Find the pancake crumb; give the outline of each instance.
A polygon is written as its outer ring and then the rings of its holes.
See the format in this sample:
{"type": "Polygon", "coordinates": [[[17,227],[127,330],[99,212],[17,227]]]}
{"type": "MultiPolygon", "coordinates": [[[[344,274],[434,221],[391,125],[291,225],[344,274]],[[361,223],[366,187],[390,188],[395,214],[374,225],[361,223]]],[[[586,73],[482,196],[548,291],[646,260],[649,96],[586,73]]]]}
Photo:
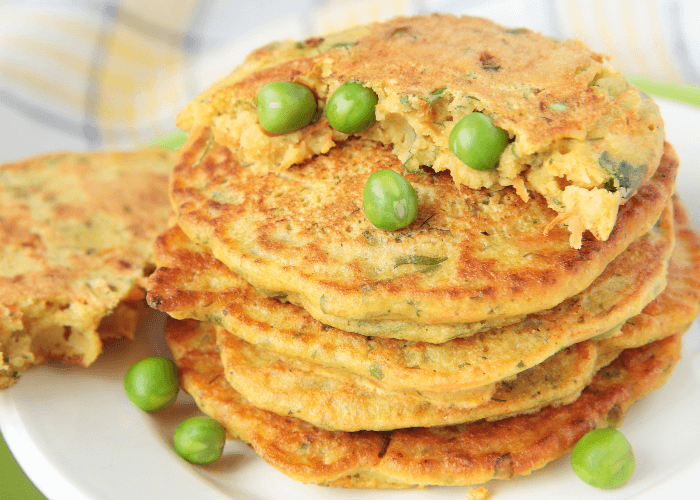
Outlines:
{"type": "Polygon", "coordinates": [[[469,487],[466,498],[468,500],[488,500],[491,496],[490,492],[484,487],[483,486],[475,488],[469,487]]]}

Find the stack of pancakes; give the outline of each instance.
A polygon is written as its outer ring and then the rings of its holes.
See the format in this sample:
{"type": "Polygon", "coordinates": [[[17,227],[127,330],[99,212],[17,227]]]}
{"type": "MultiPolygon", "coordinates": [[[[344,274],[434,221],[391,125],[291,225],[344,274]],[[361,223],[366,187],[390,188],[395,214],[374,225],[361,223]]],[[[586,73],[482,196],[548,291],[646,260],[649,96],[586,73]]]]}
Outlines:
{"type": "Polygon", "coordinates": [[[580,44],[556,42],[524,30],[506,30],[481,19],[425,16],[371,25],[328,38],[270,45],[254,53],[242,67],[195,99],[181,115],[181,124],[192,129],[171,177],[170,195],[178,223],[156,239],[156,268],[148,284],[148,304],[172,316],[165,333],[181,372],[181,383],[205,412],[223,423],[231,436],[250,443],[262,458],[297,480],[325,485],[386,488],[433,484],[472,484],[531,472],[570,450],[582,435],[597,427],[618,425],[630,404],[665,382],[680,356],[680,337],[697,315],[700,298],[700,238],[689,229],[683,207],[673,194],[678,161],[672,147],[663,142],[663,125],[654,104],[580,44]],[[338,82],[359,80],[379,94],[378,121],[370,130],[350,137],[330,130],[324,117],[296,132],[279,136],[265,134],[253,120],[253,90],[275,80],[300,82],[312,88],[321,105],[338,82]],[[467,102],[510,133],[511,141],[494,176],[471,179],[441,145],[467,102]],[[418,218],[397,232],[376,229],[363,214],[362,190],[367,177],[379,169],[393,169],[409,179],[418,196],[418,218]],[[462,50],[452,63],[416,59],[406,47],[438,44],[443,51],[462,50]],[[542,76],[522,59],[534,46],[542,49],[532,57],[566,69],[542,76]],[[368,60],[367,46],[380,59],[404,47],[404,59],[368,60]],[[412,129],[399,140],[392,139],[400,127],[412,129]],[[597,185],[590,185],[601,170],[609,172],[597,185]],[[433,132],[419,126],[433,120],[433,132]],[[576,111],[562,117],[562,106],[576,111]],[[531,132],[539,120],[540,137],[531,132]],[[597,150],[596,163],[585,162],[597,150]]]}

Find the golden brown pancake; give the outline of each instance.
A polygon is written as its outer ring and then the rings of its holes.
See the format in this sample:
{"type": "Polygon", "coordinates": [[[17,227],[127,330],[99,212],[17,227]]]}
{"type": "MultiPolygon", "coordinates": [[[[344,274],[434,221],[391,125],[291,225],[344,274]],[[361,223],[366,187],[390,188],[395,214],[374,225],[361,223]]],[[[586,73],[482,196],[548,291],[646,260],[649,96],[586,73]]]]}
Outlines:
{"type": "Polygon", "coordinates": [[[457,338],[441,344],[360,335],[332,328],[315,320],[299,307],[261,296],[250,286],[213,257],[203,246],[194,244],[176,227],[158,237],[155,248],[158,268],[150,278],[148,300],[150,305],[178,319],[191,318],[217,323],[249,343],[283,356],[302,360],[370,379],[388,390],[430,392],[463,391],[495,383],[536,365],[568,346],[618,328],[627,320],[641,311],[666,285],[666,261],[670,256],[673,239],[671,207],[649,233],[631,244],[587,290],[547,311],[530,315],[519,323],[479,332],[466,338],[457,338]]]}
{"type": "Polygon", "coordinates": [[[370,141],[355,140],[278,174],[259,175],[237,162],[230,150],[210,142],[211,134],[205,130],[191,136],[171,177],[171,196],[181,229],[196,242],[210,248],[214,256],[263,293],[303,306],[317,320],[347,331],[434,342],[461,335],[460,325],[475,322],[502,324],[504,319],[551,308],[588,287],[614,258],[655,224],[673,192],[678,160],[670,144],[655,175],[620,210],[615,229],[606,242],[586,237],[581,250],[570,248],[565,228],[556,227],[543,236],[544,229],[557,217],[540,196],[523,203],[512,188],[474,190],[456,187],[445,173],[408,174],[418,196],[418,218],[408,227],[393,232],[374,228],[362,212],[363,183],[372,172],[386,167],[401,172],[404,168],[386,148],[370,141]]]}
{"type": "MultiPolygon", "coordinates": [[[[284,416],[291,415],[325,429],[350,431],[367,430],[388,430],[405,427],[447,425],[477,420],[482,418],[497,419],[514,414],[534,411],[551,403],[568,403],[577,398],[583,388],[587,385],[601,364],[595,343],[583,342],[565,349],[538,365],[521,373],[513,380],[481,387],[476,390],[433,393],[422,391],[387,391],[377,379],[361,377],[300,360],[287,358],[251,345],[211,323],[204,323],[199,327],[216,336],[225,375],[231,386],[253,405],[284,416]]],[[[619,351],[603,357],[609,363],[619,351]]]]}
{"type": "Polygon", "coordinates": [[[664,384],[680,356],[681,336],[675,335],[639,348],[627,350],[607,367],[602,369],[576,401],[567,405],[547,407],[533,414],[517,416],[493,422],[483,420],[468,424],[440,427],[399,429],[387,432],[360,431],[351,433],[324,430],[290,416],[282,416],[254,407],[227,383],[213,337],[194,320],[180,321],[168,319],[166,337],[178,365],[182,387],[192,395],[200,408],[225,426],[229,436],[249,443],[265,461],[296,480],[330,486],[377,488],[392,488],[438,484],[454,485],[479,484],[494,478],[509,478],[536,470],[569,451],[580,437],[594,428],[618,425],[629,405],[664,384]]]}
{"type": "Polygon", "coordinates": [[[175,154],[163,149],[150,149],[136,152],[82,153],[56,154],[34,157],[0,166],[0,244],[3,250],[0,260],[0,387],[11,385],[27,367],[52,359],[88,366],[101,352],[103,338],[131,337],[144,308],[134,303],[143,300],[145,280],[154,267],[151,248],[152,239],[166,227],[169,208],[167,193],[168,175],[175,162],[175,154]]]}
{"type": "Polygon", "coordinates": [[[655,171],[663,150],[663,123],[657,105],[581,42],[556,40],[524,29],[507,29],[484,19],[434,14],[388,20],[301,42],[290,41],[274,43],[253,52],[244,65],[194,98],[178,117],[178,126],[190,130],[201,126],[212,127],[217,143],[231,148],[249,168],[260,173],[277,172],[343,145],[349,137],[332,129],[324,116],[299,130],[284,134],[269,134],[262,129],[257,120],[256,97],[262,85],[279,80],[303,84],[312,90],[322,112],[330,95],[343,83],[356,80],[377,93],[376,125],[358,135],[386,143],[408,171],[418,171],[421,166],[432,166],[435,171],[448,170],[456,183],[474,189],[514,185],[525,200],[530,192],[542,195],[572,232],[571,244],[578,248],[584,230],[590,230],[597,239],[606,240],[614,225],[618,207],[655,171]],[[511,141],[494,171],[476,171],[461,161],[448,148],[448,137],[456,122],[475,110],[492,118],[495,125],[507,131],[511,141]]]}
{"type": "Polygon", "coordinates": [[[672,331],[684,331],[697,315],[700,298],[699,279],[700,238],[687,228],[687,220],[682,206],[676,202],[679,235],[670,266],[668,285],[663,293],[642,312],[625,323],[622,330],[570,346],[530,369],[520,372],[515,379],[498,382],[496,391],[483,393],[481,404],[477,398],[464,398],[464,391],[450,390],[440,393],[403,390],[398,393],[383,384],[383,377],[363,377],[323,366],[313,357],[307,361],[288,357],[250,344],[221,328],[213,325],[201,326],[216,337],[227,381],[254,406],[283,415],[291,415],[329,430],[388,430],[398,427],[428,426],[467,422],[484,418],[499,419],[525,412],[531,412],[549,404],[571,402],[590,381],[596,370],[612,361],[622,349],[636,347],[662,338],[672,331]]]}

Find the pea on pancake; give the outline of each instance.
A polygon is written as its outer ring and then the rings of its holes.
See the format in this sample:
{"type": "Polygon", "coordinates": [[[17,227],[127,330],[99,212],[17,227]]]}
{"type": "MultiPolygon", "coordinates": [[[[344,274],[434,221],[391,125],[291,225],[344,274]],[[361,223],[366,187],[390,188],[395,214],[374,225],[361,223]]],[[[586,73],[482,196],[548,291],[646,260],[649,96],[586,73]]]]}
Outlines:
{"type": "Polygon", "coordinates": [[[560,215],[555,223],[569,225],[571,246],[581,247],[583,231],[590,230],[597,240],[607,240],[614,226],[619,205],[625,203],[653,174],[663,153],[664,125],[657,105],[605,62],[604,56],[591,51],[579,41],[560,41],[523,29],[506,29],[484,19],[433,14],[371,24],[321,38],[274,43],[252,53],[243,65],[193,99],[178,117],[178,126],[188,130],[211,126],[216,142],[231,148],[245,165],[258,173],[279,172],[341,145],[354,135],[373,139],[389,146],[407,172],[418,172],[422,166],[449,171],[455,183],[472,189],[513,186],[525,201],[536,192],[560,215]],[[283,81],[307,87],[316,98],[317,116],[308,125],[283,133],[271,133],[259,123],[262,104],[257,97],[264,85],[283,81]],[[481,114],[505,135],[506,142],[495,146],[479,139],[474,147],[497,148],[494,161],[483,163],[454,149],[452,141],[458,122],[481,114]],[[337,89],[354,82],[376,95],[374,118],[357,128],[345,125],[347,118],[332,101],[337,89]]]}

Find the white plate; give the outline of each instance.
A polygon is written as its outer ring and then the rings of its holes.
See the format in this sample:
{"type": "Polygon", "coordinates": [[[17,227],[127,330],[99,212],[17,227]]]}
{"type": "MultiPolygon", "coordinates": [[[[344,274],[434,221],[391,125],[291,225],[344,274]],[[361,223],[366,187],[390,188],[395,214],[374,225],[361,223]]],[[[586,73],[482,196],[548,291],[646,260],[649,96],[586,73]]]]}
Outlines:
{"type": "MultiPolygon", "coordinates": [[[[51,500],[67,498],[74,500],[182,499],[293,500],[366,498],[374,500],[395,499],[466,499],[466,487],[441,487],[396,492],[329,489],[296,483],[266,464],[246,446],[234,441],[227,443],[222,459],[209,467],[191,466],[176,456],[169,441],[177,422],[199,413],[190,398],[182,394],[174,406],[151,415],[139,411],[126,399],[121,382],[127,368],[143,356],[168,353],[161,336],[163,317],[153,313],[142,326],[143,333],[135,343],[113,346],[88,369],[54,365],[37,367],[27,372],[16,385],[0,393],[0,429],[15,457],[37,487],[51,500]]],[[[632,407],[621,428],[633,445],[637,460],[637,471],[627,486],[610,492],[589,488],[575,477],[565,456],[530,476],[486,484],[495,499],[621,499],[696,498],[700,485],[700,325],[697,320],[685,338],[684,355],[668,384],[632,407]]],[[[700,231],[700,153],[698,149],[700,109],[661,100],[669,137],[683,162],[677,187],[691,214],[693,229],[700,231]]]]}

